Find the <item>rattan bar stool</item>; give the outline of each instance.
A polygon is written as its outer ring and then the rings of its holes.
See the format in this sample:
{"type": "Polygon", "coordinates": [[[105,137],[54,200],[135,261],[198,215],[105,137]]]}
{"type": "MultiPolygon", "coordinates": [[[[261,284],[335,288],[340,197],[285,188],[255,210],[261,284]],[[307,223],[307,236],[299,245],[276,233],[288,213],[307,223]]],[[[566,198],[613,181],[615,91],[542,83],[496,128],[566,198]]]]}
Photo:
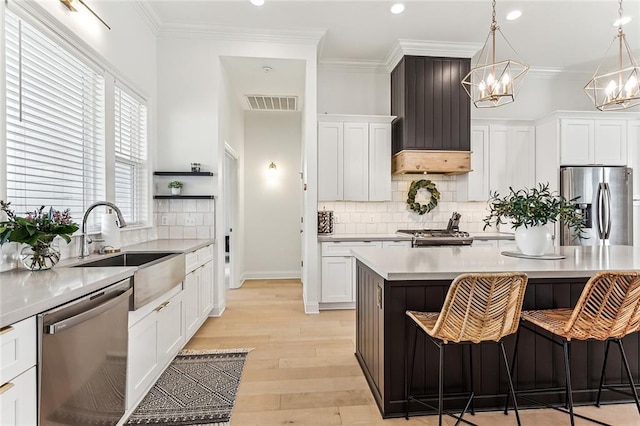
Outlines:
{"type": "MultiPolygon", "coordinates": [[[[414,324],[416,329],[413,341],[414,352],[409,364],[409,339],[407,338],[405,373],[406,418],[409,419],[409,403],[414,401],[433,409],[435,408],[419,397],[412,395],[412,383],[418,330],[424,332],[439,350],[438,412],[440,426],[444,412],[443,403],[444,371],[443,371],[445,347],[450,344],[476,344],[488,341],[494,341],[500,346],[503,360],[508,377],[510,391],[514,400],[514,407],[517,423],[521,425],[509,366],[502,340],[505,336],[515,333],[518,327],[523,299],[528,279],[525,273],[472,273],[461,275],[455,278],[448,291],[441,311],[436,313],[411,311],[406,311],[408,326],[414,324]]],[[[471,380],[471,391],[465,406],[459,416],[447,412],[445,413],[457,419],[456,425],[461,422],[472,424],[462,418],[470,407],[473,415],[473,380],[471,380]]]]}
{"type": "MultiPolygon", "coordinates": [[[[570,369],[570,345],[572,340],[593,340],[606,341],[605,352],[597,397],[596,406],[600,406],[601,393],[603,388],[633,396],[640,414],[640,403],[621,339],[628,334],[636,332],[640,329],[640,271],[616,272],[600,272],[591,277],[585,286],[574,309],[565,308],[542,310],[523,311],[521,315],[523,322],[522,327],[527,329],[563,348],[564,358],[566,404],[568,410],[556,407],[550,407],[570,414],[571,425],[574,425],[574,417],[580,417],[606,426],[606,423],[574,413],[570,369]],[[615,342],[619,349],[631,390],[630,394],[604,384],[610,342],[615,342]],[[550,337],[528,326],[528,322],[554,335],[550,337]],[[561,341],[555,340],[554,336],[560,337],[561,341]]],[[[518,331],[512,364],[512,369],[515,363],[520,331],[518,331]]]]}

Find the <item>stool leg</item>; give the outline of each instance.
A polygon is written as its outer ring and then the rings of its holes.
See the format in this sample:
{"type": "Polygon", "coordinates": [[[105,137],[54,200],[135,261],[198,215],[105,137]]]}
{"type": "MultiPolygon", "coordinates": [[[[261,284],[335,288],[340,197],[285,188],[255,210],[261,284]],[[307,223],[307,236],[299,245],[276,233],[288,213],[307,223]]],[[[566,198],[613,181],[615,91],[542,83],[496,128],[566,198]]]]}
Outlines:
{"type": "Polygon", "coordinates": [[[418,327],[416,326],[414,327],[413,351],[410,368],[408,364],[409,350],[409,338],[407,335],[407,342],[405,354],[405,386],[406,408],[406,412],[405,417],[408,421],[409,417],[410,399],[413,378],[413,374],[415,362],[415,358],[417,347],[417,341],[418,327]]]}
{"type": "Polygon", "coordinates": [[[444,376],[443,378],[444,372],[444,347],[445,347],[444,343],[440,343],[439,346],[439,394],[438,399],[439,421],[439,426],[442,426],[443,404],[443,388],[444,376]]]}
{"type": "Polygon", "coordinates": [[[565,339],[563,342],[564,362],[565,366],[565,372],[566,388],[568,407],[570,416],[570,420],[571,426],[574,426],[575,424],[573,409],[573,405],[571,383],[570,369],[569,358],[569,342],[565,339]]]}
{"type": "Polygon", "coordinates": [[[597,395],[596,406],[600,407],[601,394],[604,383],[605,372],[610,344],[611,340],[607,340],[606,342],[604,358],[601,373],[599,386],[597,395]]]}
{"type": "Polygon", "coordinates": [[[626,372],[631,388],[637,408],[640,414],[640,404],[634,382],[633,381],[631,372],[625,352],[623,346],[621,339],[615,339],[615,341],[618,345],[622,358],[624,362],[626,372]]]}
{"type": "Polygon", "coordinates": [[[521,424],[518,410],[516,397],[512,379],[511,371],[509,366],[507,357],[503,342],[501,340],[499,343],[501,350],[505,367],[507,374],[508,378],[509,390],[514,401],[514,410],[518,426],[521,424]]]}
{"type": "MultiPolygon", "coordinates": [[[[473,358],[473,345],[470,344],[468,345],[469,349],[469,366],[470,382],[471,392],[473,396],[475,391],[474,383],[473,358]]],[[[472,415],[475,415],[474,402],[474,397],[472,396],[471,402],[470,411],[472,415]]]]}
{"type": "MultiPolygon", "coordinates": [[[[510,366],[510,374],[512,378],[513,376],[516,362],[516,358],[519,340],[520,334],[520,328],[518,328],[516,335],[516,337],[513,354],[512,358],[512,362],[510,366]]],[[[510,395],[508,392],[506,396],[504,414],[508,416],[508,407],[510,395]]]]}

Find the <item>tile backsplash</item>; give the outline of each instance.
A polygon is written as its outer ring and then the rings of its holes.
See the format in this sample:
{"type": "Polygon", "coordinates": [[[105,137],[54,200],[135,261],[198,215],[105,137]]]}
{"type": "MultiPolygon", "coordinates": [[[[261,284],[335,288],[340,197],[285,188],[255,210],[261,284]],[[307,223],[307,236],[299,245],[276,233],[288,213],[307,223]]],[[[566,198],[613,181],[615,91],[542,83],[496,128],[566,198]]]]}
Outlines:
{"type": "MultiPolygon", "coordinates": [[[[359,234],[394,233],[399,229],[432,228],[446,228],[449,219],[454,211],[462,215],[459,226],[460,230],[470,232],[481,232],[484,225],[482,220],[488,213],[486,202],[456,202],[456,177],[437,174],[430,175],[406,175],[392,176],[392,200],[384,202],[351,202],[347,201],[329,202],[318,202],[318,210],[334,210],[334,221],[333,234],[359,234]],[[428,179],[435,183],[441,197],[435,209],[428,213],[421,215],[412,211],[407,207],[406,200],[411,182],[420,179],[428,179]]],[[[418,192],[416,201],[423,204],[427,202],[428,193],[423,190],[418,192]]]]}
{"type": "Polygon", "coordinates": [[[202,239],[213,238],[215,234],[215,200],[175,199],[160,199],[155,201],[154,218],[154,222],[157,226],[158,239],[202,239]]]}

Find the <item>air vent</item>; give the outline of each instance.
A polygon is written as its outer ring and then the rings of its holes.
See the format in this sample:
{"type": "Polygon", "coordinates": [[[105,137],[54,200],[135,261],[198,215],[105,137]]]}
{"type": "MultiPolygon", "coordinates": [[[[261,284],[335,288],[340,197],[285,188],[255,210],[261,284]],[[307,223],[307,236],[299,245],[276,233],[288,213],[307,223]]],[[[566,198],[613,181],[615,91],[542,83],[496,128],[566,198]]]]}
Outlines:
{"type": "Polygon", "coordinates": [[[297,96],[279,96],[257,95],[245,95],[250,110],[275,111],[297,111],[297,96]]]}

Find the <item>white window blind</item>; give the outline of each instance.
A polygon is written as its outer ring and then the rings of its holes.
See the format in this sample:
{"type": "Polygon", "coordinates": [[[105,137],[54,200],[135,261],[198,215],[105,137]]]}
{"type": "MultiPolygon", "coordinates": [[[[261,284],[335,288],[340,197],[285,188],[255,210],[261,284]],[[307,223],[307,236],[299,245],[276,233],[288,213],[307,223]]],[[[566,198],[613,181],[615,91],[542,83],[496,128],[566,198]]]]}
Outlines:
{"type": "Polygon", "coordinates": [[[104,165],[104,79],[95,71],[41,32],[7,10],[6,17],[6,29],[7,169],[7,197],[18,214],[22,214],[43,205],[61,210],[69,208],[74,221],[80,222],[84,211],[91,203],[105,198],[104,165]]]}
{"type": "Polygon", "coordinates": [[[147,177],[148,173],[147,166],[147,109],[144,104],[121,88],[116,86],[115,91],[115,193],[116,203],[120,208],[128,225],[143,224],[147,218],[147,191],[148,186],[147,177]]]}

